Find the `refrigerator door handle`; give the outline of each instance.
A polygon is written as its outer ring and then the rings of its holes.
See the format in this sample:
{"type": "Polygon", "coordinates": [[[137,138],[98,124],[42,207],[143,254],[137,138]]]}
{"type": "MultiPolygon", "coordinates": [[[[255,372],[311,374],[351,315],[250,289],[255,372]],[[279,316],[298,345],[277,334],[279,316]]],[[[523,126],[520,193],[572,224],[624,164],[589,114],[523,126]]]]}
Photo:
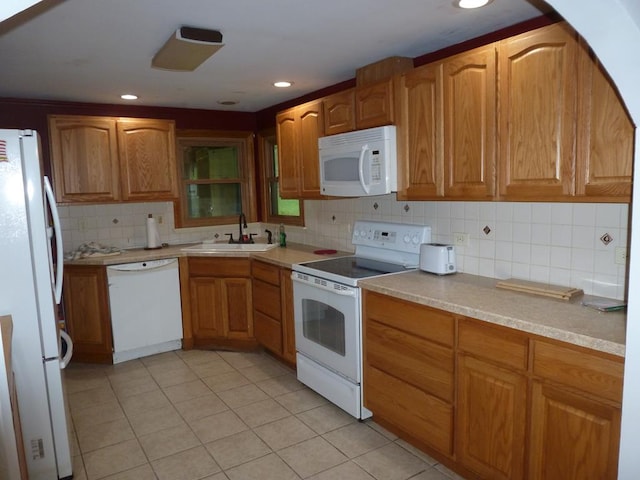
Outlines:
{"type": "MultiPolygon", "coordinates": [[[[47,176],[44,176],[44,188],[46,195],[45,203],[48,207],[51,213],[56,242],[56,272],[54,286],[55,303],[60,305],[62,294],[63,275],[64,261],[64,256],[61,225],[53,191],[49,180],[47,176]]],[[[51,267],[53,267],[53,259],[50,258],[51,267]]]]}
{"type": "Polygon", "coordinates": [[[73,342],[70,336],[64,330],[60,330],[60,336],[62,342],[66,343],[67,346],[65,355],[60,359],[60,368],[65,369],[69,363],[73,354],[73,342]]]}

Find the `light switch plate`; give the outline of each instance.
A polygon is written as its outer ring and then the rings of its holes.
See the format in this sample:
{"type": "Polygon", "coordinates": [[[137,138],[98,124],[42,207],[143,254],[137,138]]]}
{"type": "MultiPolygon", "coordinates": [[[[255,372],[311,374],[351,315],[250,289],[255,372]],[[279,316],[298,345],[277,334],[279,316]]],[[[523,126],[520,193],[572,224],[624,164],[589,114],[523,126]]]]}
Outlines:
{"type": "Polygon", "coordinates": [[[615,264],[622,265],[626,264],[627,256],[627,249],[623,247],[616,247],[615,250],[615,264]]]}
{"type": "Polygon", "coordinates": [[[469,234],[465,233],[461,233],[457,232],[459,233],[453,233],[453,242],[455,246],[468,246],[469,242],[469,234]]]}

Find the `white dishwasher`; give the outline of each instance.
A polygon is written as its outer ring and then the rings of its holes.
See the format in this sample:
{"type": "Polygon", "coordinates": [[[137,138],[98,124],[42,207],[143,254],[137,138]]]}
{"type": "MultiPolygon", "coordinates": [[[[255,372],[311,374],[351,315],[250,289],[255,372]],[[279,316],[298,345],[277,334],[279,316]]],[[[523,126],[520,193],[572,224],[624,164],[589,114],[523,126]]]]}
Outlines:
{"type": "Polygon", "coordinates": [[[113,340],[113,364],[158,353],[180,349],[183,335],[178,262],[177,258],[173,258],[107,266],[107,271],[113,340]]]}

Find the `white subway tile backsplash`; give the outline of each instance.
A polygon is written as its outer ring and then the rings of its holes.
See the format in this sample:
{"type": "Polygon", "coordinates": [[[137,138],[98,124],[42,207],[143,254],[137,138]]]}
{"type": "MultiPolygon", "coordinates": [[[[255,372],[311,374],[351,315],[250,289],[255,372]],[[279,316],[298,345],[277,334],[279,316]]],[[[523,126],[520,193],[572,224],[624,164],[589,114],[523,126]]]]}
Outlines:
{"type": "MultiPolygon", "coordinates": [[[[582,288],[588,293],[624,299],[626,287],[626,268],[613,262],[615,247],[625,247],[627,243],[629,210],[627,204],[590,204],[499,202],[399,201],[392,195],[320,201],[305,201],[306,227],[286,227],[288,241],[352,252],[351,229],[354,220],[361,219],[427,224],[432,227],[432,242],[453,243],[453,232],[469,233],[469,246],[456,248],[458,271],[498,278],[520,278],[582,288]],[[599,239],[606,232],[614,239],[607,247],[599,239]],[[488,235],[482,232],[486,225],[491,229],[488,235]]],[[[141,247],[146,244],[146,215],[163,216],[163,223],[158,225],[161,241],[172,244],[194,242],[214,238],[215,233],[224,240],[224,233],[235,232],[238,225],[181,229],[174,229],[173,204],[169,202],[103,205],[65,206],[59,207],[64,233],[64,247],[66,251],[73,250],[83,243],[95,241],[123,248],[141,247]]],[[[277,230],[277,224],[250,224],[250,231],[262,234],[265,228],[277,230]]]]}
{"type": "Polygon", "coordinates": [[[589,226],[594,227],[596,224],[596,205],[592,204],[575,204],[573,210],[573,217],[572,224],[575,226],[589,226]]]}
{"type": "Polygon", "coordinates": [[[575,248],[594,249],[595,247],[596,238],[595,227],[591,226],[574,225],[572,228],[572,240],[571,247],[575,248]]]}

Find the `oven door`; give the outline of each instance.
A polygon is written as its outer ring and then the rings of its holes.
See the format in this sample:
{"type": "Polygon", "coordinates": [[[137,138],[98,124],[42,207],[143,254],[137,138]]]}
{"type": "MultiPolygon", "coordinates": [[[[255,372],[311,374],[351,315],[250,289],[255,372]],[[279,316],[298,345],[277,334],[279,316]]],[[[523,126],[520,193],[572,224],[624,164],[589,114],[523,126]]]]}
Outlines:
{"type": "Polygon", "coordinates": [[[293,273],[295,333],[297,351],[310,359],[357,384],[361,382],[360,363],[360,326],[361,322],[360,303],[360,289],[298,272],[293,273]]]}

